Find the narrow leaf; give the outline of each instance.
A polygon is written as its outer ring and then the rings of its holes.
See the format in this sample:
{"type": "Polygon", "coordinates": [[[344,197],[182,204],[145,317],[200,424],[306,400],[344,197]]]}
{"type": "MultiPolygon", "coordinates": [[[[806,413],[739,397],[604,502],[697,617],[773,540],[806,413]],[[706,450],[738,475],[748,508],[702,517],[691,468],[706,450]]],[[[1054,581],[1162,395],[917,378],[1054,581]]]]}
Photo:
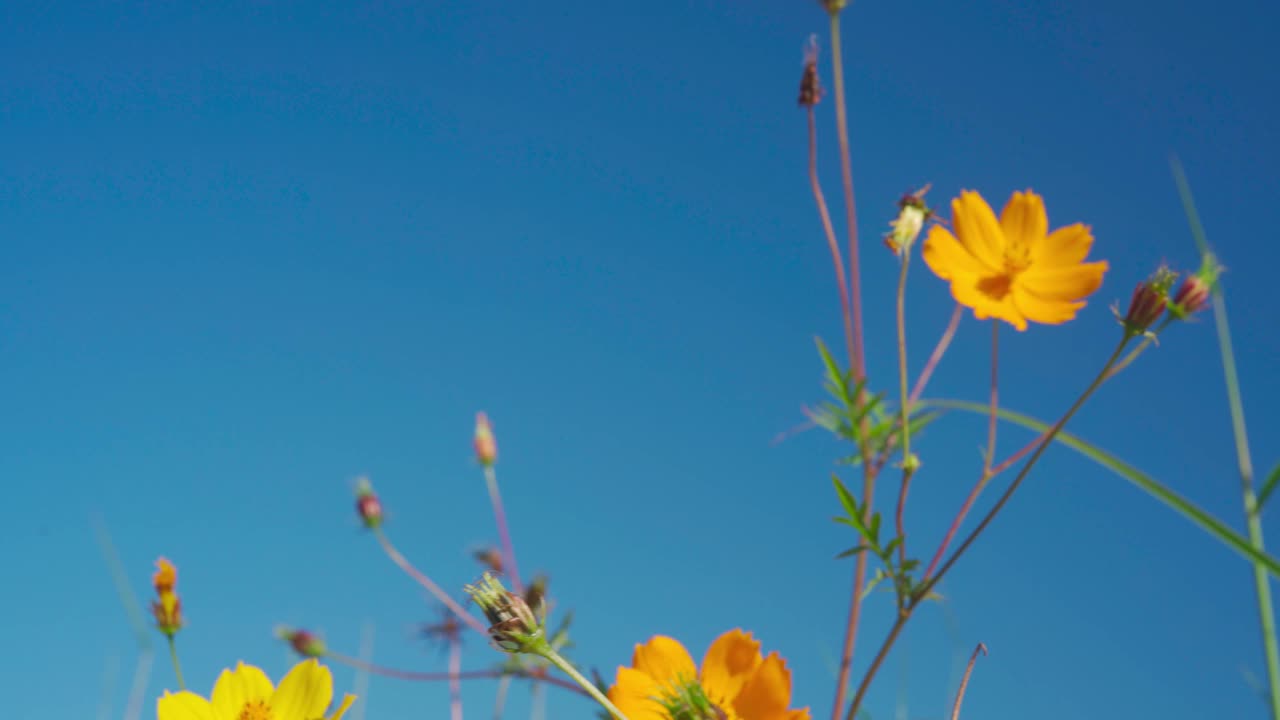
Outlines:
{"type": "Polygon", "coordinates": [[[1280,464],[1277,464],[1268,475],[1262,486],[1262,488],[1257,497],[1257,501],[1256,508],[1259,513],[1280,479],[1280,464]]]}
{"type": "MultiPolygon", "coordinates": [[[[1120,476],[1185,517],[1215,538],[1252,562],[1260,564],[1276,577],[1280,577],[1280,559],[1252,548],[1250,542],[1227,525],[1175,491],[1112,455],[1065,431],[1057,434],[1055,441],[1066,445],[1120,476]]],[[[927,400],[920,403],[935,408],[960,410],[980,414],[990,414],[990,405],[954,400],[927,400]]],[[[1050,425],[1025,415],[999,408],[996,412],[1001,419],[1042,433],[1050,429],[1050,425]]]]}

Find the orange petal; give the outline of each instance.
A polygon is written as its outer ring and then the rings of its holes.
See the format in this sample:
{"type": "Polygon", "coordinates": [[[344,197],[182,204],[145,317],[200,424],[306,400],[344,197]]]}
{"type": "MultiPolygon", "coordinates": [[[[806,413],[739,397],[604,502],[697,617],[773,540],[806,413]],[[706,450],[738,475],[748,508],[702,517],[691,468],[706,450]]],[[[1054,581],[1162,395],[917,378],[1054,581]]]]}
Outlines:
{"type": "Polygon", "coordinates": [[[1031,247],[1031,260],[1034,267],[1058,267],[1075,265],[1084,261],[1093,243],[1090,226],[1078,223],[1053,231],[1042,242],[1031,247]]]}
{"type": "Polygon", "coordinates": [[[781,657],[775,651],[765,659],[751,676],[734,702],[733,707],[742,720],[786,720],[791,691],[791,682],[790,673],[781,657]]]}
{"type": "Polygon", "coordinates": [[[1024,331],[1027,327],[1025,319],[1013,303],[1011,292],[993,293],[992,287],[1003,282],[1009,282],[1002,276],[985,276],[963,275],[953,278],[950,286],[953,297],[958,303],[972,309],[976,318],[980,320],[995,318],[1008,322],[1020,331],[1024,331]]]}
{"type": "Polygon", "coordinates": [[[786,720],[810,720],[810,709],[806,707],[807,708],[798,709],[789,711],[786,717],[786,720]]]}
{"type": "Polygon", "coordinates": [[[1040,196],[1029,190],[1025,192],[1015,192],[1003,209],[1000,218],[1000,225],[1011,254],[1021,258],[1029,259],[1032,248],[1043,243],[1048,232],[1048,220],[1043,201],[1040,196]]]}
{"type": "Polygon", "coordinates": [[[662,690],[648,674],[632,668],[618,667],[615,685],[610,688],[607,694],[610,701],[630,720],[666,720],[665,710],[656,699],[662,690]]]}
{"type": "Polygon", "coordinates": [[[700,678],[703,689],[714,704],[728,706],[739,693],[744,685],[762,661],[759,643],[749,634],[737,628],[723,634],[712,643],[703,659],[700,678]]]}
{"type": "Polygon", "coordinates": [[[1076,302],[1044,299],[1032,293],[1019,284],[1014,286],[1014,303],[1018,311],[1029,320],[1038,323],[1052,325],[1062,324],[1074,318],[1078,310],[1085,306],[1085,302],[1076,302]]]}
{"type": "Polygon", "coordinates": [[[936,225],[930,228],[922,249],[922,257],[934,274],[943,279],[950,279],[957,274],[968,274],[977,275],[995,273],[996,269],[988,266],[967,250],[950,231],[941,226],[936,225]]]}
{"type": "Polygon", "coordinates": [[[1051,267],[1047,268],[1033,267],[1018,276],[1017,282],[1028,291],[1041,298],[1048,300],[1071,301],[1083,299],[1095,292],[1101,285],[1103,277],[1109,266],[1106,261],[1095,262],[1064,267],[1051,267]]]}
{"type": "Polygon", "coordinates": [[[633,656],[633,668],[647,674],[660,685],[666,686],[681,681],[691,681],[697,678],[697,670],[690,655],[683,645],[670,637],[658,635],[652,638],[645,644],[636,646],[633,656]]]}
{"type": "Polygon", "coordinates": [[[1006,242],[1003,232],[991,208],[981,195],[972,191],[962,191],[961,196],[952,202],[952,221],[959,241],[969,252],[991,268],[1003,268],[1006,242]]]}

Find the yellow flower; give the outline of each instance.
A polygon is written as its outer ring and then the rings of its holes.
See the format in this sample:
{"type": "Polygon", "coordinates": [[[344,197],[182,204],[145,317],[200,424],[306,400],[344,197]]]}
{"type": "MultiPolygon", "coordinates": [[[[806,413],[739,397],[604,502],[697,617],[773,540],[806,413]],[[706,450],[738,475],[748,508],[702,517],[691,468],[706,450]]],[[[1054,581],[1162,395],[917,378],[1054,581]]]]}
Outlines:
{"type": "Polygon", "coordinates": [[[183,625],[182,608],[180,599],[174,589],[176,585],[176,567],[166,558],[161,557],[156,560],[157,570],[153,576],[153,585],[157,594],[157,600],[150,603],[158,630],[172,638],[183,625]]]}
{"type": "Polygon", "coordinates": [[[977,319],[998,318],[1023,331],[1028,321],[1053,325],[1070,321],[1084,304],[1083,300],[1097,290],[1109,265],[1105,261],[1084,263],[1093,241],[1089,227],[1078,223],[1048,233],[1048,221],[1042,198],[1029,190],[1014,193],[997,220],[989,204],[976,192],[964,191],[952,203],[954,234],[942,226],[932,226],[923,248],[923,258],[936,275],[950,282],[952,295],[957,302],[972,309],[977,319]]]}
{"type": "MultiPolygon", "coordinates": [[[[333,681],[329,669],[320,665],[315,659],[307,659],[294,666],[275,689],[262,669],[239,662],[234,670],[223,670],[209,700],[188,691],[171,694],[167,692],[158,702],[158,720],[322,720],[333,696],[333,681]]],[[[356,698],[347,694],[333,713],[326,720],[339,720],[356,698]]]]}
{"type": "Polygon", "coordinates": [[[809,720],[809,709],[789,710],[792,679],[783,659],[775,652],[766,657],[761,656],[759,643],[748,633],[736,629],[725,633],[714,641],[705,656],[699,672],[688,652],[677,640],[657,635],[644,644],[636,646],[631,667],[618,667],[615,684],[608,692],[609,699],[631,720],[809,720]]]}

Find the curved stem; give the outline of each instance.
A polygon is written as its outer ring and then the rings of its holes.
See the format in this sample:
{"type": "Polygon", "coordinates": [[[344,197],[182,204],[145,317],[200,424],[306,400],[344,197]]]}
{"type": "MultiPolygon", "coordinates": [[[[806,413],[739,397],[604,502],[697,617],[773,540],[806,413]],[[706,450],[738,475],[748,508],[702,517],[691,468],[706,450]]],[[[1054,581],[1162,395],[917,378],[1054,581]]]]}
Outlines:
{"type": "Polygon", "coordinates": [[[167,634],[168,645],[170,657],[173,665],[176,677],[180,690],[185,690],[185,683],[179,659],[176,648],[176,642],[174,634],[167,634]]]}
{"type": "Polygon", "coordinates": [[[393,546],[380,527],[371,530],[375,537],[389,558],[407,574],[426,589],[451,611],[467,624],[471,629],[487,637],[489,629],[463,608],[431,579],[417,569],[393,546]]]}
{"type": "Polygon", "coordinates": [[[1106,379],[1107,374],[1120,357],[1132,337],[1126,334],[1090,384],[1067,411],[1043,437],[1034,452],[995,504],[941,567],[935,575],[927,578],[915,592],[913,601],[898,617],[859,685],[846,715],[846,720],[854,720],[869,686],[905,625],[919,605],[981,535],[1012,497],[1054,438],[1106,379]]]}
{"type": "Polygon", "coordinates": [[[987,655],[987,649],[983,643],[979,643],[972,653],[958,689],[951,716],[951,720],[959,720],[960,712],[963,701],[973,669],[979,654],[987,655]]]}
{"type": "Polygon", "coordinates": [[[517,565],[514,550],[504,509],[496,477],[496,472],[492,465],[486,465],[484,469],[486,481],[491,502],[493,508],[503,550],[505,567],[508,571],[513,588],[518,595],[523,595],[524,591],[517,565]]]}
{"type": "Polygon", "coordinates": [[[628,720],[626,716],[591,682],[580,673],[548,645],[544,645],[539,654],[575,681],[594,699],[613,715],[618,720],[628,720]]]}
{"type": "Polygon", "coordinates": [[[852,363],[854,348],[854,339],[848,287],[844,266],[844,262],[819,179],[817,168],[816,124],[814,106],[807,106],[809,180],[833,262],[839,288],[847,352],[852,363]]]}

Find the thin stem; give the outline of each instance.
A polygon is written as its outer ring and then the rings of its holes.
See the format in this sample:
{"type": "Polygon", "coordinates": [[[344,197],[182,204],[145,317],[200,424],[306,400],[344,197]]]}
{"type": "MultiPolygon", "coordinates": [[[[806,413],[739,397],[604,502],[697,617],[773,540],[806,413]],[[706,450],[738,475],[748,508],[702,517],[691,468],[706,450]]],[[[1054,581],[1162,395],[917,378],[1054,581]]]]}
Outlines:
{"type": "Polygon", "coordinates": [[[837,128],[848,233],[849,263],[849,288],[851,311],[853,318],[854,352],[851,357],[855,380],[860,381],[865,377],[865,367],[861,305],[858,237],[854,192],[850,156],[841,41],[840,37],[839,10],[829,12],[832,53],[834,98],[837,121],[837,128]]]}
{"type": "Polygon", "coordinates": [[[984,455],[982,474],[971,490],[951,524],[923,576],[929,578],[944,556],[948,547],[982,490],[994,475],[992,464],[996,446],[998,399],[998,334],[999,322],[992,320],[992,358],[991,365],[988,434],[987,445],[984,455]]]}
{"type": "Polygon", "coordinates": [[[591,681],[580,674],[572,665],[565,660],[549,645],[544,645],[539,654],[571,678],[618,720],[629,720],[591,681]]]}
{"type": "Polygon", "coordinates": [[[1170,324],[1176,319],[1173,315],[1167,314],[1162,321],[1153,332],[1145,336],[1142,341],[1110,370],[1108,374],[1107,379],[1115,376],[1126,368],[1155,341],[1157,336],[1170,324]]]}
{"type": "Polygon", "coordinates": [[[509,674],[503,674],[499,682],[497,690],[495,694],[495,701],[493,713],[493,720],[501,720],[504,711],[507,695],[509,691],[512,676],[509,674]]]}
{"type": "Polygon", "coordinates": [[[173,665],[180,692],[186,689],[180,662],[177,652],[175,636],[172,634],[166,634],[171,661],[173,665]]]}
{"type": "Polygon", "coordinates": [[[588,695],[574,683],[553,677],[545,677],[528,672],[505,670],[482,670],[460,671],[456,673],[446,672],[430,672],[408,671],[367,662],[330,650],[325,653],[324,658],[358,669],[362,669],[379,676],[402,680],[420,682],[430,682],[447,681],[454,677],[460,680],[487,679],[496,679],[505,676],[526,679],[537,679],[582,695],[588,695]]]}
{"type": "Polygon", "coordinates": [[[451,720],[463,720],[463,710],[461,692],[461,682],[459,676],[461,664],[461,643],[456,637],[449,640],[449,675],[451,720]]]}
{"type": "Polygon", "coordinates": [[[530,690],[531,697],[530,701],[531,705],[530,720],[545,720],[545,714],[546,697],[539,683],[536,681],[532,683],[530,690]]]}
{"type": "Polygon", "coordinates": [[[972,672],[979,654],[987,655],[987,649],[983,643],[979,643],[972,653],[958,689],[951,716],[951,720],[959,720],[960,712],[962,704],[972,672]]]}
{"type": "Polygon", "coordinates": [[[900,390],[900,432],[903,462],[903,471],[895,517],[897,536],[900,540],[898,547],[900,565],[905,564],[906,560],[904,513],[911,480],[914,473],[914,462],[911,456],[909,414],[910,412],[907,347],[905,320],[905,294],[910,258],[910,248],[905,248],[901,258],[901,265],[897,293],[896,311],[900,390]]]}
{"type": "Polygon", "coordinates": [[[517,595],[523,595],[524,591],[517,565],[514,550],[494,468],[490,463],[484,467],[486,482],[498,529],[504,557],[504,566],[507,570],[513,587],[517,595]]]}
{"type": "Polygon", "coordinates": [[[852,362],[854,350],[854,338],[849,293],[842,255],[819,179],[817,168],[817,157],[816,124],[814,106],[807,106],[809,180],[834,265],[839,288],[846,344],[846,349],[852,362]]]}
{"type": "Polygon", "coordinates": [[[154,652],[149,646],[141,650],[136,664],[131,687],[124,716],[125,720],[138,720],[141,716],[143,700],[153,664],[154,658],[154,652]]]}
{"type": "Polygon", "coordinates": [[[379,526],[371,531],[389,558],[407,574],[427,590],[463,621],[473,630],[487,637],[489,629],[464,609],[451,597],[432,580],[413,566],[391,543],[379,526]]]}
{"type": "Polygon", "coordinates": [[[1105,381],[1107,374],[1120,357],[1132,337],[1126,334],[1090,384],[1066,412],[1042,438],[1035,451],[1000,498],[942,566],[935,575],[926,578],[915,592],[914,599],[898,616],[859,685],[846,715],[846,720],[854,720],[873,679],[895,643],[907,621],[911,618],[921,599],[925,598],[980,536],[1008,502],[1052,441],[1081,407],[1105,381]]]}

